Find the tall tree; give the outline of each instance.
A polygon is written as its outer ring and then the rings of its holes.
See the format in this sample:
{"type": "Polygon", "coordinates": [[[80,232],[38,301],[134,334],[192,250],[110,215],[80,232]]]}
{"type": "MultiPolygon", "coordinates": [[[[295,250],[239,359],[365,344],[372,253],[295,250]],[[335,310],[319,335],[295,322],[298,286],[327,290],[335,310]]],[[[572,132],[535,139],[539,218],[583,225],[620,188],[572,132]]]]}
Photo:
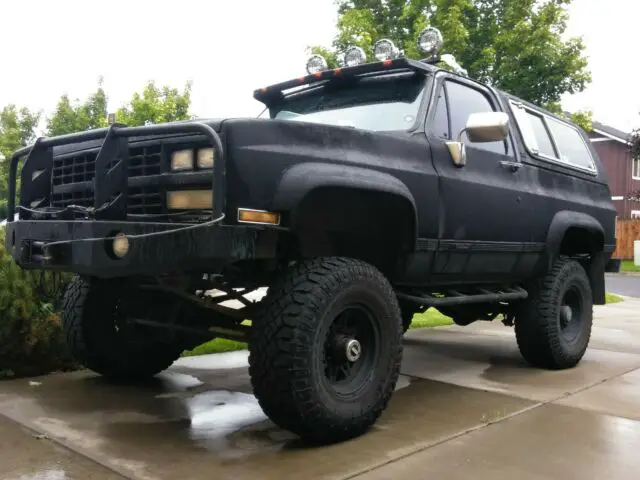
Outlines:
{"type": "Polygon", "coordinates": [[[14,105],[7,105],[0,112],[0,156],[5,158],[0,163],[0,218],[6,218],[9,161],[15,151],[31,142],[35,137],[35,133],[41,114],[38,112],[33,112],[26,108],[19,108],[14,105]]]}
{"type": "Polygon", "coordinates": [[[426,26],[438,27],[445,39],[443,53],[451,53],[473,78],[493,85],[534,103],[557,109],[562,95],[581,92],[591,79],[584,54],[584,44],[580,38],[563,39],[568,19],[567,8],[573,0],[337,0],[339,15],[337,25],[338,32],[331,48],[316,46],[309,49],[314,52],[326,55],[330,65],[335,67],[340,54],[350,45],[358,45],[372,58],[373,44],[380,38],[390,38],[410,58],[421,58],[416,43],[419,32],[426,26]]]}
{"type": "Polygon", "coordinates": [[[103,127],[107,125],[107,97],[102,85],[102,80],[100,80],[98,87],[86,100],[82,102],[78,100],[72,102],[66,94],[60,97],[53,114],[47,121],[47,136],[54,136],[88,130],[103,127]]]}
{"type": "Polygon", "coordinates": [[[189,119],[190,117],[189,110],[191,102],[191,83],[187,83],[183,91],[167,86],[158,87],[155,82],[149,81],[141,93],[134,93],[129,103],[118,110],[116,114],[116,121],[130,126],[141,126],[149,123],[154,124],[189,119]]]}

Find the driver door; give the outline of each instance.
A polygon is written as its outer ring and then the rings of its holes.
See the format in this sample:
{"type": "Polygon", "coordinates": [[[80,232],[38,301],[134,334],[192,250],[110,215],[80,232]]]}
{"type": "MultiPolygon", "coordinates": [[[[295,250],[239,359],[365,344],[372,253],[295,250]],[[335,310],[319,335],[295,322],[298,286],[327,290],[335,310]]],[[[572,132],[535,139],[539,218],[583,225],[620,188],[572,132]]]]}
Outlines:
{"type": "Polygon", "coordinates": [[[532,268],[537,256],[527,257],[526,249],[531,247],[528,243],[530,233],[527,219],[529,206],[525,200],[525,165],[519,162],[511,132],[505,140],[482,143],[471,143],[464,132],[460,139],[464,143],[466,152],[466,166],[456,166],[446,142],[457,140],[461,131],[465,128],[470,115],[474,113],[502,111],[499,100],[489,89],[467,79],[446,74],[437,79],[431,105],[427,131],[435,169],[438,174],[441,218],[439,230],[439,245],[434,264],[432,281],[438,284],[491,282],[511,280],[532,268]]]}

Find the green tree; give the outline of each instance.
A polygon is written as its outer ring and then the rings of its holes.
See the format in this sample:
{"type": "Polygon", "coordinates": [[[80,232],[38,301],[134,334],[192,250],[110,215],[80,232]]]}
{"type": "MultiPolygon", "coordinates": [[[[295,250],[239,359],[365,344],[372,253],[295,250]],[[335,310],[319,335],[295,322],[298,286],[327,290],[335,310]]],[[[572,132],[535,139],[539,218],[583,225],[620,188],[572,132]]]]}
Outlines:
{"type": "Polygon", "coordinates": [[[443,53],[451,53],[468,72],[470,77],[485,82],[542,106],[559,104],[562,95],[583,91],[591,79],[584,54],[584,44],[580,38],[563,39],[568,19],[567,8],[573,0],[337,0],[339,14],[337,32],[332,47],[312,46],[309,50],[314,53],[324,54],[332,67],[337,65],[339,54],[352,44],[362,47],[371,59],[373,46],[378,39],[389,38],[410,58],[421,58],[416,42],[419,32],[427,26],[437,27],[442,32],[444,39],[443,53]]]}
{"type": "Polygon", "coordinates": [[[19,108],[14,105],[7,105],[0,112],[0,153],[4,160],[0,162],[0,219],[6,218],[7,212],[7,199],[9,163],[12,156],[15,151],[33,141],[35,137],[35,132],[40,119],[40,112],[33,112],[26,108],[19,108]]]}
{"type": "Polygon", "coordinates": [[[76,100],[73,103],[66,94],[59,99],[54,112],[47,122],[47,136],[55,136],[88,130],[107,126],[107,97],[102,85],[102,80],[100,80],[97,90],[93,93],[84,101],[76,100]]]}
{"type": "Polygon", "coordinates": [[[119,109],[116,114],[116,121],[130,126],[140,126],[149,123],[153,124],[190,119],[189,111],[191,100],[191,83],[187,83],[183,91],[167,86],[157,87],[154,81],[149,81],[141,92],[134,93],[129,103],[119,109]]]}

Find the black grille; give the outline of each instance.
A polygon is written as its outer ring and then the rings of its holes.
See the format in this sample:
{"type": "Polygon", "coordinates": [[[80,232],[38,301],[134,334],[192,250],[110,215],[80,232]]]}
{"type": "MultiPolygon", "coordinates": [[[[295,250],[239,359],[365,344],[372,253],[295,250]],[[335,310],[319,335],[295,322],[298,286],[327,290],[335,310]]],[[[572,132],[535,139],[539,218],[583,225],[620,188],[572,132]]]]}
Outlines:
{"type": "Polygon", "coordinates": [[[95,175],[95,162],[97,153],[87,153],[77,156],[54,159],[53,164],[53,172],[52,176],[53,186],[64,185],[92,181],[95,175]]]}
{"type": "MultiPolygon", "coordinates": [[[[65,208],[70,205],[76,205],[91,207],[94,203],[93,185],[86,185],[94,180],[97,152],[91,152],[69,157],[55,158],[53,163],[52,182],[53,187],[52,206],[65,208]],[[71,191],[56,192],[56,188],[74,184],[80,184],[71,191]]],[[[158,145],[152,146],[129,148],[128,173],[129,178],[161,174],[162,147],[158,145]]],[[[159,214],[163,211],[162,193],[159,186],[147,186],[145,187],[129,187],[127,202],[127,211],[131,214],[159,214]]]]}

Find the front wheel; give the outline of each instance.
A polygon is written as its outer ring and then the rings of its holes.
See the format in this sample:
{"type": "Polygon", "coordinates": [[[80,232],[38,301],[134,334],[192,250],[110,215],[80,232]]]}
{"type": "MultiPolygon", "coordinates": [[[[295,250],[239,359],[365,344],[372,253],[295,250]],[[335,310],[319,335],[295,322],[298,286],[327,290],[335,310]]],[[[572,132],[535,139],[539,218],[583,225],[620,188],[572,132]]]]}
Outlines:
{"type": "Polygon", "coordinates": [[[263,306],[263,312],[254,323],[250,345],[250,373],[254,392],[264,411],[276,424],[297,434],[305,440],[317,443],[333,443],[360,435],[373,425],[386,407],[398,379],[402,355],[402,340],[403,328],[400,310],[394,291],[384,276],[372,266],[357,260],[341,258],[323,258],[303,262],[293,267],[271,288],[263,306]]]}
{"type": "Polygon", "coordinates": [[[550,272],[530,288],[528,298],[518,309],[515,322],[515,332],[521,354],[528,363],[534,366],[550,369],[567,369],[577,365],[586,351],[590,338],[592,326],[592,292],[589,280],[583,267],[576,261],[561,258],[555,264],[550,272]]]}
{"type": "Polygon", "coordinates": [[[131,319],[140,319],[159,320],[166,316],[168,309],[157,297],[145,297],[126,281],[119,280],[115,281],[83,278],[76,277],[69,285],[64,295],[62,313],[62,322],[68,345],[74,357],[86,367],[114,381],[137,381],[146,379],[168,368],[180,355],[183,349],[180,343],[167,336],[164,330],[138,326],[132,323],[131,319]]]}

